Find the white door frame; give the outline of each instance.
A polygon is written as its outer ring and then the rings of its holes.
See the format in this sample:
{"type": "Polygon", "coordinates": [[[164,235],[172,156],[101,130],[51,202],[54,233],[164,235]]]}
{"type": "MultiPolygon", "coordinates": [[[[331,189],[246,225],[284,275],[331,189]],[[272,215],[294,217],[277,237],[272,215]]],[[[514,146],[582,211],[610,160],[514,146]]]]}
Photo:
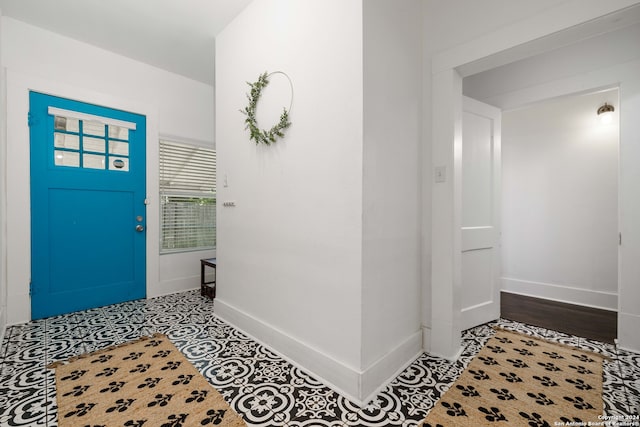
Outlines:
{"type": "MultiPolygon", "coordinates": [[[[145,115],[147,119],[147,142],[146,146],[147,166],[146,176],[147,184],[147,196],[150,202],[151,208],[147,207],[147,230],[159,229],[159,210],[152,207],[158,205],[158,192],[153,190],[158,188],[158,113],[157,108],[145,101],[130,100],[39,76],[20,69],[5,69],[7,105],[12,106],[7,111],[6,129],[7,133],[7,151],[12,160],[7,163],[6,175],[12,179],[14,184],[7,192],[7,205],[6,218],[7,228],[5,248],[12,248],[7,253],[7,298],[6,323],[10,325],[31,320],[31,304],[28,285],[30,281],[31,271],[29,179],[30,169],[23,166],[29,164],[29,127],[26,119],[29,109],[29,91],[33,90],[39,92],[78,100],[99,105],[107,105],[113,108],[145,115]]],[[[152,287],[159,282],[159,240],[155,238],[146,238],[147,262],[146,269],[147,295],[153,296],[152,287]]]]}
{"type": "Polygon", "coordinates": [[[431,298],[430,302],[431,321],[430,342],[425,344],[425,348],[433,354],[455,360],[461,350],[461,300],[460,296],[461,280],[460,250],[461,246],[461,187],[462,77],[483,71],[589,37],[615,25],[613,17],[609,15],[640,3],[638,0],[613,0],[609,2],[601,2],[597,0],[575,0],[566,2],[542,13],[436,55],[432,58],[432,151],[431,166],[434,174],[425,185],[432,185],[431,223],[424,225],[432,231],[431,254],[431,298]]]}

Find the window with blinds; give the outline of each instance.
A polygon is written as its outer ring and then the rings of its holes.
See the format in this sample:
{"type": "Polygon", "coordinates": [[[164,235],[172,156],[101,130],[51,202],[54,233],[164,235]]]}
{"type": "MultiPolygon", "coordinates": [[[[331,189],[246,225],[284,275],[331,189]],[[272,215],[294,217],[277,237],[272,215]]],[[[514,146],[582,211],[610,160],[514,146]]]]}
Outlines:
{"type": "Polygon", "coordinates": [[[216,150],[180,142],[160,140],[160,188],[161,210],[161,253],[207,249],[214,248],[216,244],[216,150]]]}

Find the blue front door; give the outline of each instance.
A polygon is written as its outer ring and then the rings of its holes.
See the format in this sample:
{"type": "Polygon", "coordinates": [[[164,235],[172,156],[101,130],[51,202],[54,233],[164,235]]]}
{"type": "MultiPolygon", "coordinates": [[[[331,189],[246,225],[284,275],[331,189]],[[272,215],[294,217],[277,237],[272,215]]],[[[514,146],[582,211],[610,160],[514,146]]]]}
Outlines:
{"type": "Polygon", "coordinates": [[[146,297],[146,208],[145,204],[146,182],[146,120],[144,116],[30,91],[31,215],[31,292],[32,318],[36,319],[146,297]]]}

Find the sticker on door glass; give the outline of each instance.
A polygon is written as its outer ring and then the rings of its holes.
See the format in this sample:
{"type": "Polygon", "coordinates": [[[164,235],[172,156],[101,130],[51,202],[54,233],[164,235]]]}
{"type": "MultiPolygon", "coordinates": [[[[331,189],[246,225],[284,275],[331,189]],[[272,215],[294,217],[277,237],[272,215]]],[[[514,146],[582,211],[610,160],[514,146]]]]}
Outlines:
{"type": "Polygon", "coordinates": [[[127,158],[113,158],[112,156],[112,160],[109,169],[111,170],[128,171],[129,169],[129,159],[127,158]]]}

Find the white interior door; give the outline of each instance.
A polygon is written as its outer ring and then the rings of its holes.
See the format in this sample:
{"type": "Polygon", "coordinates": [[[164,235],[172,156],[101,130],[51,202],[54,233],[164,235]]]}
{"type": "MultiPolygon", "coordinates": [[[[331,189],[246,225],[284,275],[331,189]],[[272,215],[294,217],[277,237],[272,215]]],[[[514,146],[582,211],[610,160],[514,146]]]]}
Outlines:
{"type": "Polygon", "coordinates": [[[463,103],[462,162],[461,263],[461,283],[462,328],[466,329],[498,318],[500,313],[500,273],[501,269],[500,250],[500,232],[501,154],[500,149],[501,111],[497,108],[464,96],[463,103]]]}

